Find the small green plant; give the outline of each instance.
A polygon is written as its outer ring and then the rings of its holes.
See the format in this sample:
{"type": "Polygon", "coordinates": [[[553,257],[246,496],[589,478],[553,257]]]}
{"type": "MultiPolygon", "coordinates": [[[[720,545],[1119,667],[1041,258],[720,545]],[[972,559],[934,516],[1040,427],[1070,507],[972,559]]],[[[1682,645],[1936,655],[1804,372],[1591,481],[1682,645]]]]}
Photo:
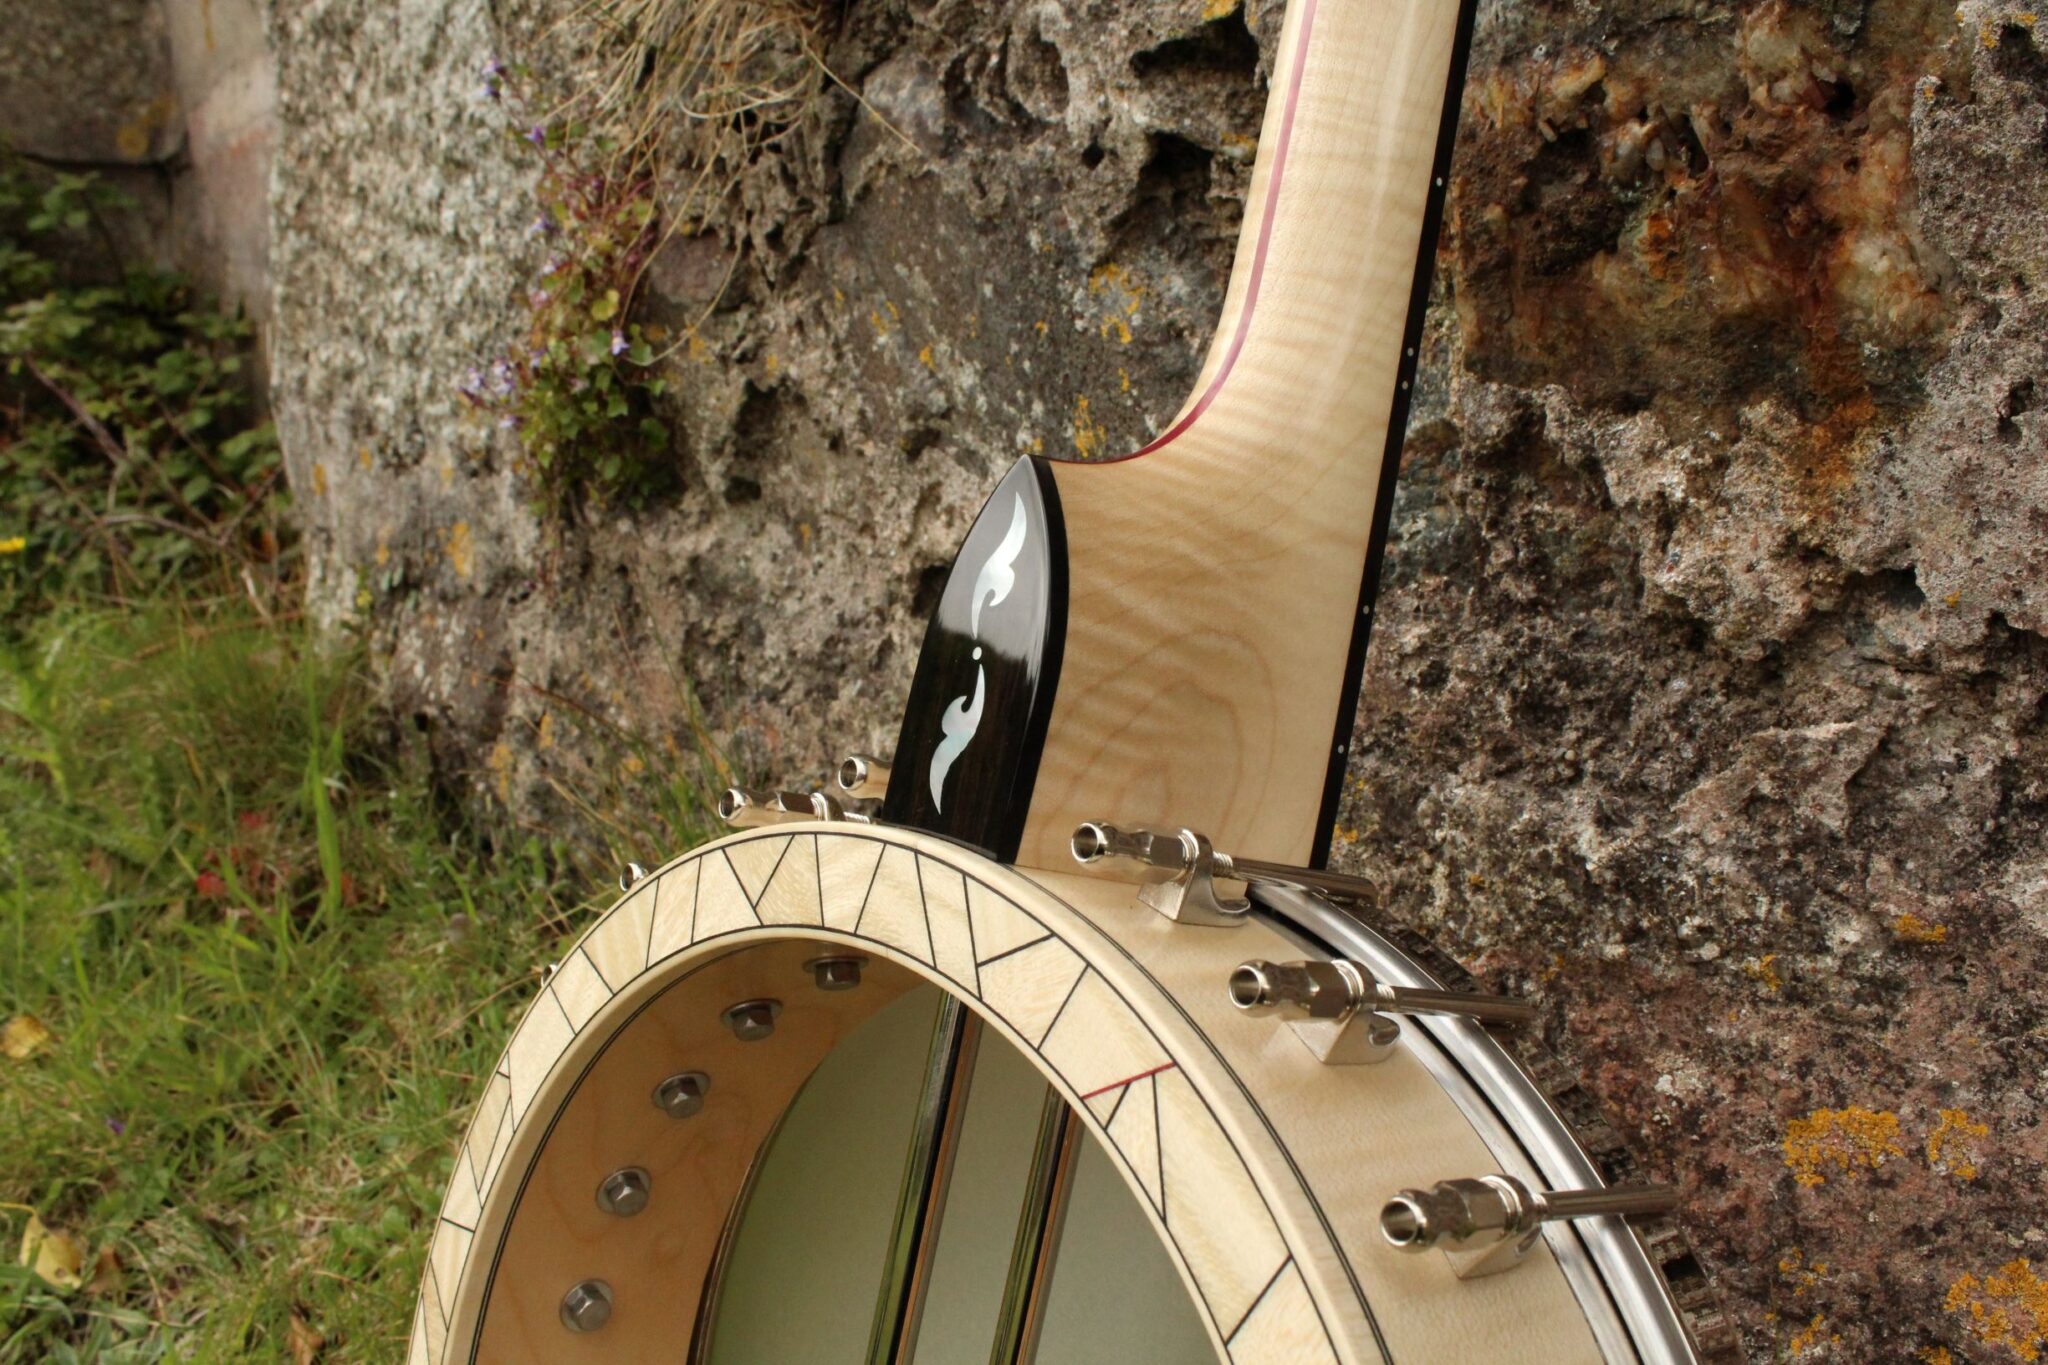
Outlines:
{"type": "Polygon", "coordinates": [[[15,619],[67,594],[147,594],[202,565],[244,568],[276,561],[281,527],[280,458],[272,428],[258,418],[244,366],[252,338],[246,319],[207,307],[178,276],[147,267],[86,272],[73,263],[106,255],[95,230],[116,196],[88,175],[44,172],[0,151],[0,510],[0,619],[15,619]]]}
{"type": "Polygon", "coordinates": [[[574,118],[537,116],[521,90],[532,72],[493,61],[484,68],[482,97],[506,109],[509,131],[540,163],[537,191],[541,209],[530,231],[545,244],[545,258],[527,294],[526,325],[519,345],[471,371],[459,387],[469,403],[516,430],[542,511],[557,519],[583,501],[638,503],[672,486],[677,476],[666,425],[655,416],[653,402],[664,391],[663,381],[653,374],[655,338],[628,318],[645,268],[662,241],[652,161],[639,146],[624,146],[574,118]]]}

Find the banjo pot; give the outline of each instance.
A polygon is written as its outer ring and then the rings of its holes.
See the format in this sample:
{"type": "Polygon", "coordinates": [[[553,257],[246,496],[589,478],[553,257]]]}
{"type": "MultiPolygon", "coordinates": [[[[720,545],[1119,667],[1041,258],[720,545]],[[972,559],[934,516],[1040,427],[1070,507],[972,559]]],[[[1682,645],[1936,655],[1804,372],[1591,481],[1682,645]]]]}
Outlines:
{"type": "Polygon", "coordinates": [[[728,792],[720,808],[738,832],[621,880],[625,895],[560,957],[486,1082],[436,1222],[409,1345],[409,1364],[602,1361],[1078,1362],[1693,1361],[1726,1352],[1733,1340],[1672,1222],[1673,1191],[1637,1181],[1581,1096],[1502,1038],[1535,1010],[1483,991],[1424,947],[1375,922],[1370,882],[1324,870],[1412,376],[1471,18],[1471,0],[1293,0],[1283,28],[1242,237],[1216,340],[1183,410],[1144,451],[1096,465],[1024,460],[1002,480],[963,544],[927,632],[892,761],[852,758],[829,793],[728,792]]]}

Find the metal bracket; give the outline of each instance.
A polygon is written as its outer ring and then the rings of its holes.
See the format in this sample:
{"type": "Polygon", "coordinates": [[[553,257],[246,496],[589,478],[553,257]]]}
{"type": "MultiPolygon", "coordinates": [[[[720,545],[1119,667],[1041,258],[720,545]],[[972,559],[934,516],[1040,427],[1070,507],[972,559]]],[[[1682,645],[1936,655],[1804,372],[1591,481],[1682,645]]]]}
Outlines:
{"type": "Polygon", "coordinates": [[[1215,885],[1218,878],[1231,879],[1230,859],[1216,853],[1206,836],[1187,828],[1170,837],[1150,830],[1125,831],[1110,825],[1093,822],[1081,825],[1072,836],[1071,847],[1076,860],[1086,865],[1107,858],[1134,859],[1153,872],[1138,894],[1141,901],[1177,923],[1211,926],[1234,926],[1243,922],[1250,908],[1247,898],[1222,896],[1215,885]]]}
{"type": "Polygon", "coordinates": [[[1312,889],[1353,900],[1377,900],[1378,888],[1366,879],[1345,874],[1232,856],[1216,850],[1205,835],[1185,827],[1172,834],[1142,828],[1125,830],[1100,821],[1078,826],[1069,843],[1076,860],[1086,865],[1108,858],[1132,859],[1169,876],[1152,882],[1140,894],[1147,904],[1180,923],[1236,924],[1249,910],[1246,898],[1221,896],[1214,887],[1217,881],[1312,889]]]}
{"type": "Polygon", "coordinates": [[[1508,1270],[1524,1262],[1539,1240],[1541,1223],[1587,1217],[1669,1213],[1677,1207],[1677,1190],[1668,1185],[1631,1185],[1534,1192],[1520,1179],[1500,1173],[1479,1177],[1445,1180],[1430,1188],[1402,1190],[1381,1209],[1381,1229],[1389,1245],[1416,1254],[1439,1246],[1460,1278],[1475,1278],[1508,1270]]]}
{"type": "Polygon", "coordinates": [[[733,787],[722,793],[717,803],[717,813],[724,822],[740,830],[796,821],[838,821],[867,824],[874,822],[863,801],[847,801],[822,791],[807,793],[753,790],[733,787]]]}
{"type": "Polygon", "coordinates": [[[1243,963],[1230,974],[1227,987],[1233,1004],[1249,1015],[1264,1016],[1286,1013],[1298,1016],[1289,1021],[1297,1036],[1327,1065],[1373,1064],[1386,1058],[1400,1032],[1393,1014],[1449,1014],[1497,1024],[1523,1025],[1537,1018],[1536,1007],[1517,998],[1470,992],[1398,987],[1379,982],[1361,965],[1342,958],[1278,963],[1256,960],[1243,963]]]}

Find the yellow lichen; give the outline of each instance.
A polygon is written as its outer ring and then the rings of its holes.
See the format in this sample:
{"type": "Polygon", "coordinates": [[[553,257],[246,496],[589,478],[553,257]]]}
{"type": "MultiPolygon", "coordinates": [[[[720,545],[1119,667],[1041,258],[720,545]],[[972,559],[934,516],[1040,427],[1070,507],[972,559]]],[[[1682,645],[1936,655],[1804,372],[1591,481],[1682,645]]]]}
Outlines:
{"type": "Polygon", "coordinates": [[[457,521],[448,531],[445,540],[445,550],[451,566],[459,578],[467,579],[471,576],[474,564],[474,545],[469,525],[466,521],[457,521]]]}
{"type": "Polygon", "coordinates": [[[515,757],[509,745],[500,740],[493,748],[488,757],[487,764],[492,776],[493,787],[501,801],[509,802],[511,781],[515,764],[515,757]]]}
{"type": "Polygon", "coordinates": [[[1202,17],[1205,22],[1212,22],[1225,17],[1236,11],[1240,0],[1203,0],[1202,17]]]}
{"type": "Polygon", "coordinates": [[[931,343],[927,343],[918,351],[917,360],[929,370],[936,371],[934,355],[934,348],[931,343]]]}
{"type": "Polygon", "coordinates": [[[325,496],[329,490],[327,474],[323,463],[317,462],[312,466],[312,481],[315,493],[319,496],[325,496]]]}
{"type": "Polygon", "coordinates": [[[1127,370],[1120,367],[1118,371],[1119,379],[1119,386],[1120,392],[1127,393],[1131,390],[1131,381],[1127,370]]]}
{"type": "Polygon", "coordinates": [[[1844,1176],[1860,1170],[1876,1170],[1892,1157],[1905,1155],[1898,1141],[1900,1121],[1892,1111],[1873,1111],[1860,1105],[1836,1110],[1818,1109],[1789,1123],[1783,1141],[1784,1160],[1800,1186],[1813,1187],[1826,1183],[1830,1173],[1844,1176]]]}
{"type": "Polygon", "coordinates": [[[1947,1347],[1923,1347],[1918,1354],[1918,1359],[1925,1365],[1952,1365],[1952,1356],[1947,1347]]]}
{"type": "Polygon", "coordinates": [[[1108,432],[1091,416],[1089,400],[1085,395],[1077,395],[1071,426],[1073,445],[1076,457],[1085,460],[1104,454],[1108,432]]]}
{"type": "Polygon", "coordinates": [[[1966,1111],[1958,1109],[1942,1109],[1937,1127],[1928,1136],[1925,1149],[1927,1161],[1935,1170],[1953,1175],[1962,1181],[1973,1181],[1978,1175],[1976,1140],[1988,1137],[1990,1130],[1987,1124],[1973,1121],[1966,1111]]]}
{"type": "Polygon", "coordinates": [[[1904,912],[1894,919],[1891,926],[1894,935],[1900,942],[1931,944],[1944,942],[1949,932],[1946,925],[1925,920],[1911,912],[1904,912]]]}
{"type": "Polygon", "coordinates": [[[1770,953],[1754,962],[1745,965],[1743,969],[1746,975],[1759,982],[1769,991],[1774,993],[1782,987],[1783,982],[1774,965],[1779,955],[1775,953],[1770,953]]]}
{"type": "Polygon", "coordinates": [[[536,749],[542,751],[551,749],[554,745],[552,712],[543,712],[536,725],[536,749]]]}
{"type": "Polygon", "coordinates": [[[1792,1282],[1794,1298],[1802,1298],[1824,1280],[1829,1270],[1828,1262],[1816,1261],[1808,1265],[1803,1263],[1803,1253],[1797,1247],[1780,1260],[1778,1267],[1780,1274],[1792,1282]]]}
{"type": "Polygon", "coordinates": [[[1135,273],[1117,262],[1107,262],[1091,271],[1087,292],[1103,307],[1098,326],[1099,334],[1106,338],[1115,335],[1121,344],[1130,344],[1133,335],[1129,320],[1137,318],[1148,290],[1135,273]]]}
{"type": "Polygon", "coordinates": [[[1839,1335],[1826,1333],[1824,1316],[1816,1313],[1807,1326],[1793,1336],[1788,1344],[1788,1353],[1795,1358],[1817,1353],[1841,1342],[1839,1335]]]}
{"type": "Polygon", "coordinates": [[[2014,1259],[1982,1279],[1966,1272],[1951,1285],[1944,1304],[1948,1311],[1966,1317],[1970,1332],[1988,1345],[2005,1347],[2025,1362],[2036,1362],[2048,1340],[2048,1283],[2039,1278],[2027,1259],[2014,1259]]]}

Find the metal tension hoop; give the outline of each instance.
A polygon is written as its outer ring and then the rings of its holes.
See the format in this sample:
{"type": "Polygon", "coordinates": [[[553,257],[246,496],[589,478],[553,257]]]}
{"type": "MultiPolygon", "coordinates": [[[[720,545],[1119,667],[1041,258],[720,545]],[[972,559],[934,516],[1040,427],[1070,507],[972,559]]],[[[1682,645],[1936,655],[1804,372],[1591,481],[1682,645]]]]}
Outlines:
{"type": "Polygon", "coordinates": [[[1440,1246],[1461,1279],[1502,1272],[1520,1264],[1534,1248],[1544,1222],[1608,1215],[1670,1214],[1678,1205],[1678,1191],[1669,1185],[1622,1185],[1603,1188],[1536,1191],[1511,1175],[1491,1174],[1443,1181],[1430,1188],[1401,1190],[1381,1209],[1381,1230],[1388,1244],[1400,1250],[1418,1253],[1440,1246]]]}
{"type": "Polygon", "coordinates": [[[1400,1029],[1392,1014],[1456,1015],[1498,1025],[1522,1026],[1539,1018],[1538,1007],[1519,998],[1473,992],[1393,986],[1376,980],[1364,966],[1342,958],[1278,963],[1255,960],[1240,964],[1227,981],[1231,1002],[1253,1016],[1292,1015],[1291,1024],[1298,1037],[1327,1065],[1374,1064],[1389,1055],[1400,1029]]]}

